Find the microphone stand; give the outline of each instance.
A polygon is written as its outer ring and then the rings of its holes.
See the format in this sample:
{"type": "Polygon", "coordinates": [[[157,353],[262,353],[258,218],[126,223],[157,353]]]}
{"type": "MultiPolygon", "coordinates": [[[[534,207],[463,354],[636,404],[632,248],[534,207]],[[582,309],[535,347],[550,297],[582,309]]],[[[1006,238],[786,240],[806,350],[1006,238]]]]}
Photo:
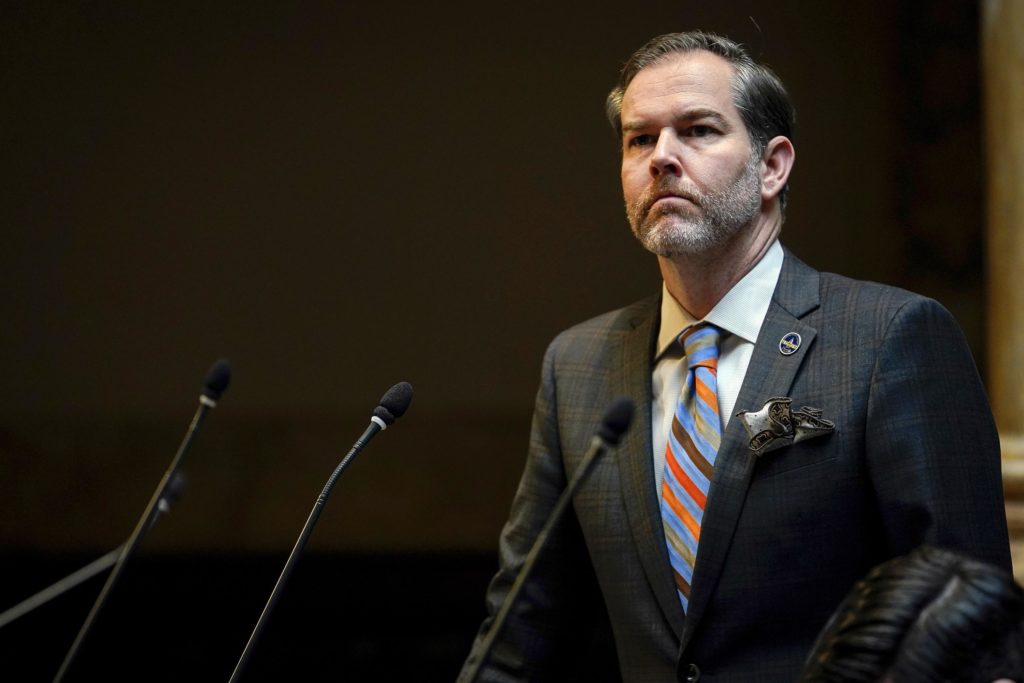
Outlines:
{"type": "Polygon", "coordinates": [[[236,683],[251,656],[256,644],[277,601],[307,541],[338,478],[354,458],[377,433],[385,429],[407,411],[412,399],[412,386],[406,382],[399,382],[386,392],[373,412],[369,425],[332,473],[314,506],[292,550],[228,683],[236,683]]]}
{"type": "Polygon", "coordinates": [[[17,604],[0,614],[0,628],[1,628],[59,596],[105,570],[115,563],[123,548],[123,544],[62,579],[17,604]]]}
{"type": "Polygon", "coordinates": [[[369,426],[334,470],[317,500],[293,548],[237,664],[228,683],[237,683],[272,612],[278,601],[299,557],[307,542],[329,496],[338,478],[352,460],[378,432],[386,428],[384,421],[374,415],[369,426]]]}
{"type": "MultiPolygon", "coordinates": [[[[88,580],[112,566],[125,548],[123,544],[113,550],[10,608],[0,614],[0,629],[28,613],[38,608],[88,580]]],[[[159,513],[166,513],[170,511],[171,502],[179,497],[184,486],[184,476],[178,471],[172,481],[167,495],[162,498],[158,507],[159,513]]],[[[154,522],[160,517],[154,517],[154,522]]]]}
{"type": "Polygon", "coordinates": [[[52,682],[61,683],[123,571],[127,561],[140,543],[145,533],[152,525],[159,511],[159,503],[164,496],[172,479],[179,468],[208,412],[217,405],[216,401],[230,381],[230,365],[223,359],[216,362],[210,370],[193,419],[180,446],[131,535],[124,545],[108,578],[52,682]]]}
{"type": "Polygon", "coordinates": [[[478,649],[479,654],[463,675],[459,677],[459,683],[476,683],[483,666],[488,660],[496,640],[503,630],[509,615],[528,579],[538,558],[546,545],[552,531],[562,518],[576,491],[590,473],[596,460],[611,447],[617,445],[631,423],[633,414],[633,403],[627,398],[621,397],[616,399],[606,412],[600,430],[592,437],[590,445],[571,478],[557,500],[555,505],[528,553],[487,634],[478,649]]]}

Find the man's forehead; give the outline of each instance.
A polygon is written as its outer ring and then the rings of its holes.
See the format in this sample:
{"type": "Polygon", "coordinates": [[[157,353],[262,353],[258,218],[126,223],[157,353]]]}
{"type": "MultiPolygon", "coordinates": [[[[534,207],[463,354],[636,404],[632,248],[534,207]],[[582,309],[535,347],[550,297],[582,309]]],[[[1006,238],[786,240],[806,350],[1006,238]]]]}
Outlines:
{"type": "Polygon", "coordinates": [[[623,97],[623,110],[641,108],[667,98],[691,98],[707,106],[716,101],[728,109],[732,102],[732,80],[735,70],[727,60],[710,52],[701,50],[672,53],[639,71],[626,88],[623,97]]]}

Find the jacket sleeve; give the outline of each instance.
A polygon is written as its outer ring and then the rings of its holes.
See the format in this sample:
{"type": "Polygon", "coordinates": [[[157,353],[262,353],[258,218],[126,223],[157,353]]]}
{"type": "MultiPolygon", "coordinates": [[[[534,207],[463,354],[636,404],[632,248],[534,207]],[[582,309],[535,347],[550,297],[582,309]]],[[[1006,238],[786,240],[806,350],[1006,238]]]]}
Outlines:
{"type": "Polygon", "coordinates": [[[986,395],[962,332],[951,315],[937,301],[915,296],[897,310],[885,328],[872,376],[865,430],[867,462],[890,555],[904,554],[922,543],[945,547],[991,563],[1010,572],[1009,544],[1002,487],[999,441],[986,395]]]}

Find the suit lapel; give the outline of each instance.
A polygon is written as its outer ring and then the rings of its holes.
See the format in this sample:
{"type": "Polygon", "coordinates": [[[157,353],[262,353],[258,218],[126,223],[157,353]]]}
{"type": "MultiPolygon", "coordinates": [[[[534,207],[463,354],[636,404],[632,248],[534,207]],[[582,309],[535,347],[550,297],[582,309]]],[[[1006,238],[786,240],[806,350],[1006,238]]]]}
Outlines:
{"type": "MultiPolygon", "coordinates": [[[[819,274],[798,260],[787,249],[778,284],[760,331],[736,404],[736,410],[759,410],[770,397],[788,396],[796,375],[816,335],[816,329],[798,320],[819,305],[819,274]],[[797,332],[803,339],[799,349],[791,355],[783,355],[779,349],[781,338],[791,332],[797,332]]],[[[749,438],[739,420],[732,417],[723,436],[704,515],[691,595],[681,645],[685,648],[704,613],[722,570],[744,504],[756,457],[747,447],[749,438]]]]}
{"type": "Polygon", "coordinates": [[[623,501],[631,533],[647,579],[666,618],[678,638],[683,632],[683,613],[676,595],[661,523],[660,506],[654,483],[651,432],[651,395],[652,357],[654,352],[660,298],[653,298],[651,306],[631,321],[632,329],[624,335],[618,354],[622,371],[616,374],[616,384],[612,387],[615,394],[629,396],[635,401],[636,411],[632,426],[618,448],[617,458],[622,484],[623,501]]]}

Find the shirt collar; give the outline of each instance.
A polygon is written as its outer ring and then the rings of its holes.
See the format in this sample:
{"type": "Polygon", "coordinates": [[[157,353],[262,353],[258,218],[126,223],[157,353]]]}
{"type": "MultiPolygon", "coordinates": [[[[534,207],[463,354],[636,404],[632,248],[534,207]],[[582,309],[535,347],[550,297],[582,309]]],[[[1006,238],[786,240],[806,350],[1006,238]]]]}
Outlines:
{"type": "MultiPolygon", "coordinates": [[[[785,253],[777,239],[757,264],[738,282],[732,287],[703,319],[727,332],[735,335],[750,343],[755,343],[780,275],[785,253]]],[[[694,318],[673,298],[663,281],[660,324],[656,358],[665,353],[676,341],[682,331],[700,321],[694,318]]]]}

